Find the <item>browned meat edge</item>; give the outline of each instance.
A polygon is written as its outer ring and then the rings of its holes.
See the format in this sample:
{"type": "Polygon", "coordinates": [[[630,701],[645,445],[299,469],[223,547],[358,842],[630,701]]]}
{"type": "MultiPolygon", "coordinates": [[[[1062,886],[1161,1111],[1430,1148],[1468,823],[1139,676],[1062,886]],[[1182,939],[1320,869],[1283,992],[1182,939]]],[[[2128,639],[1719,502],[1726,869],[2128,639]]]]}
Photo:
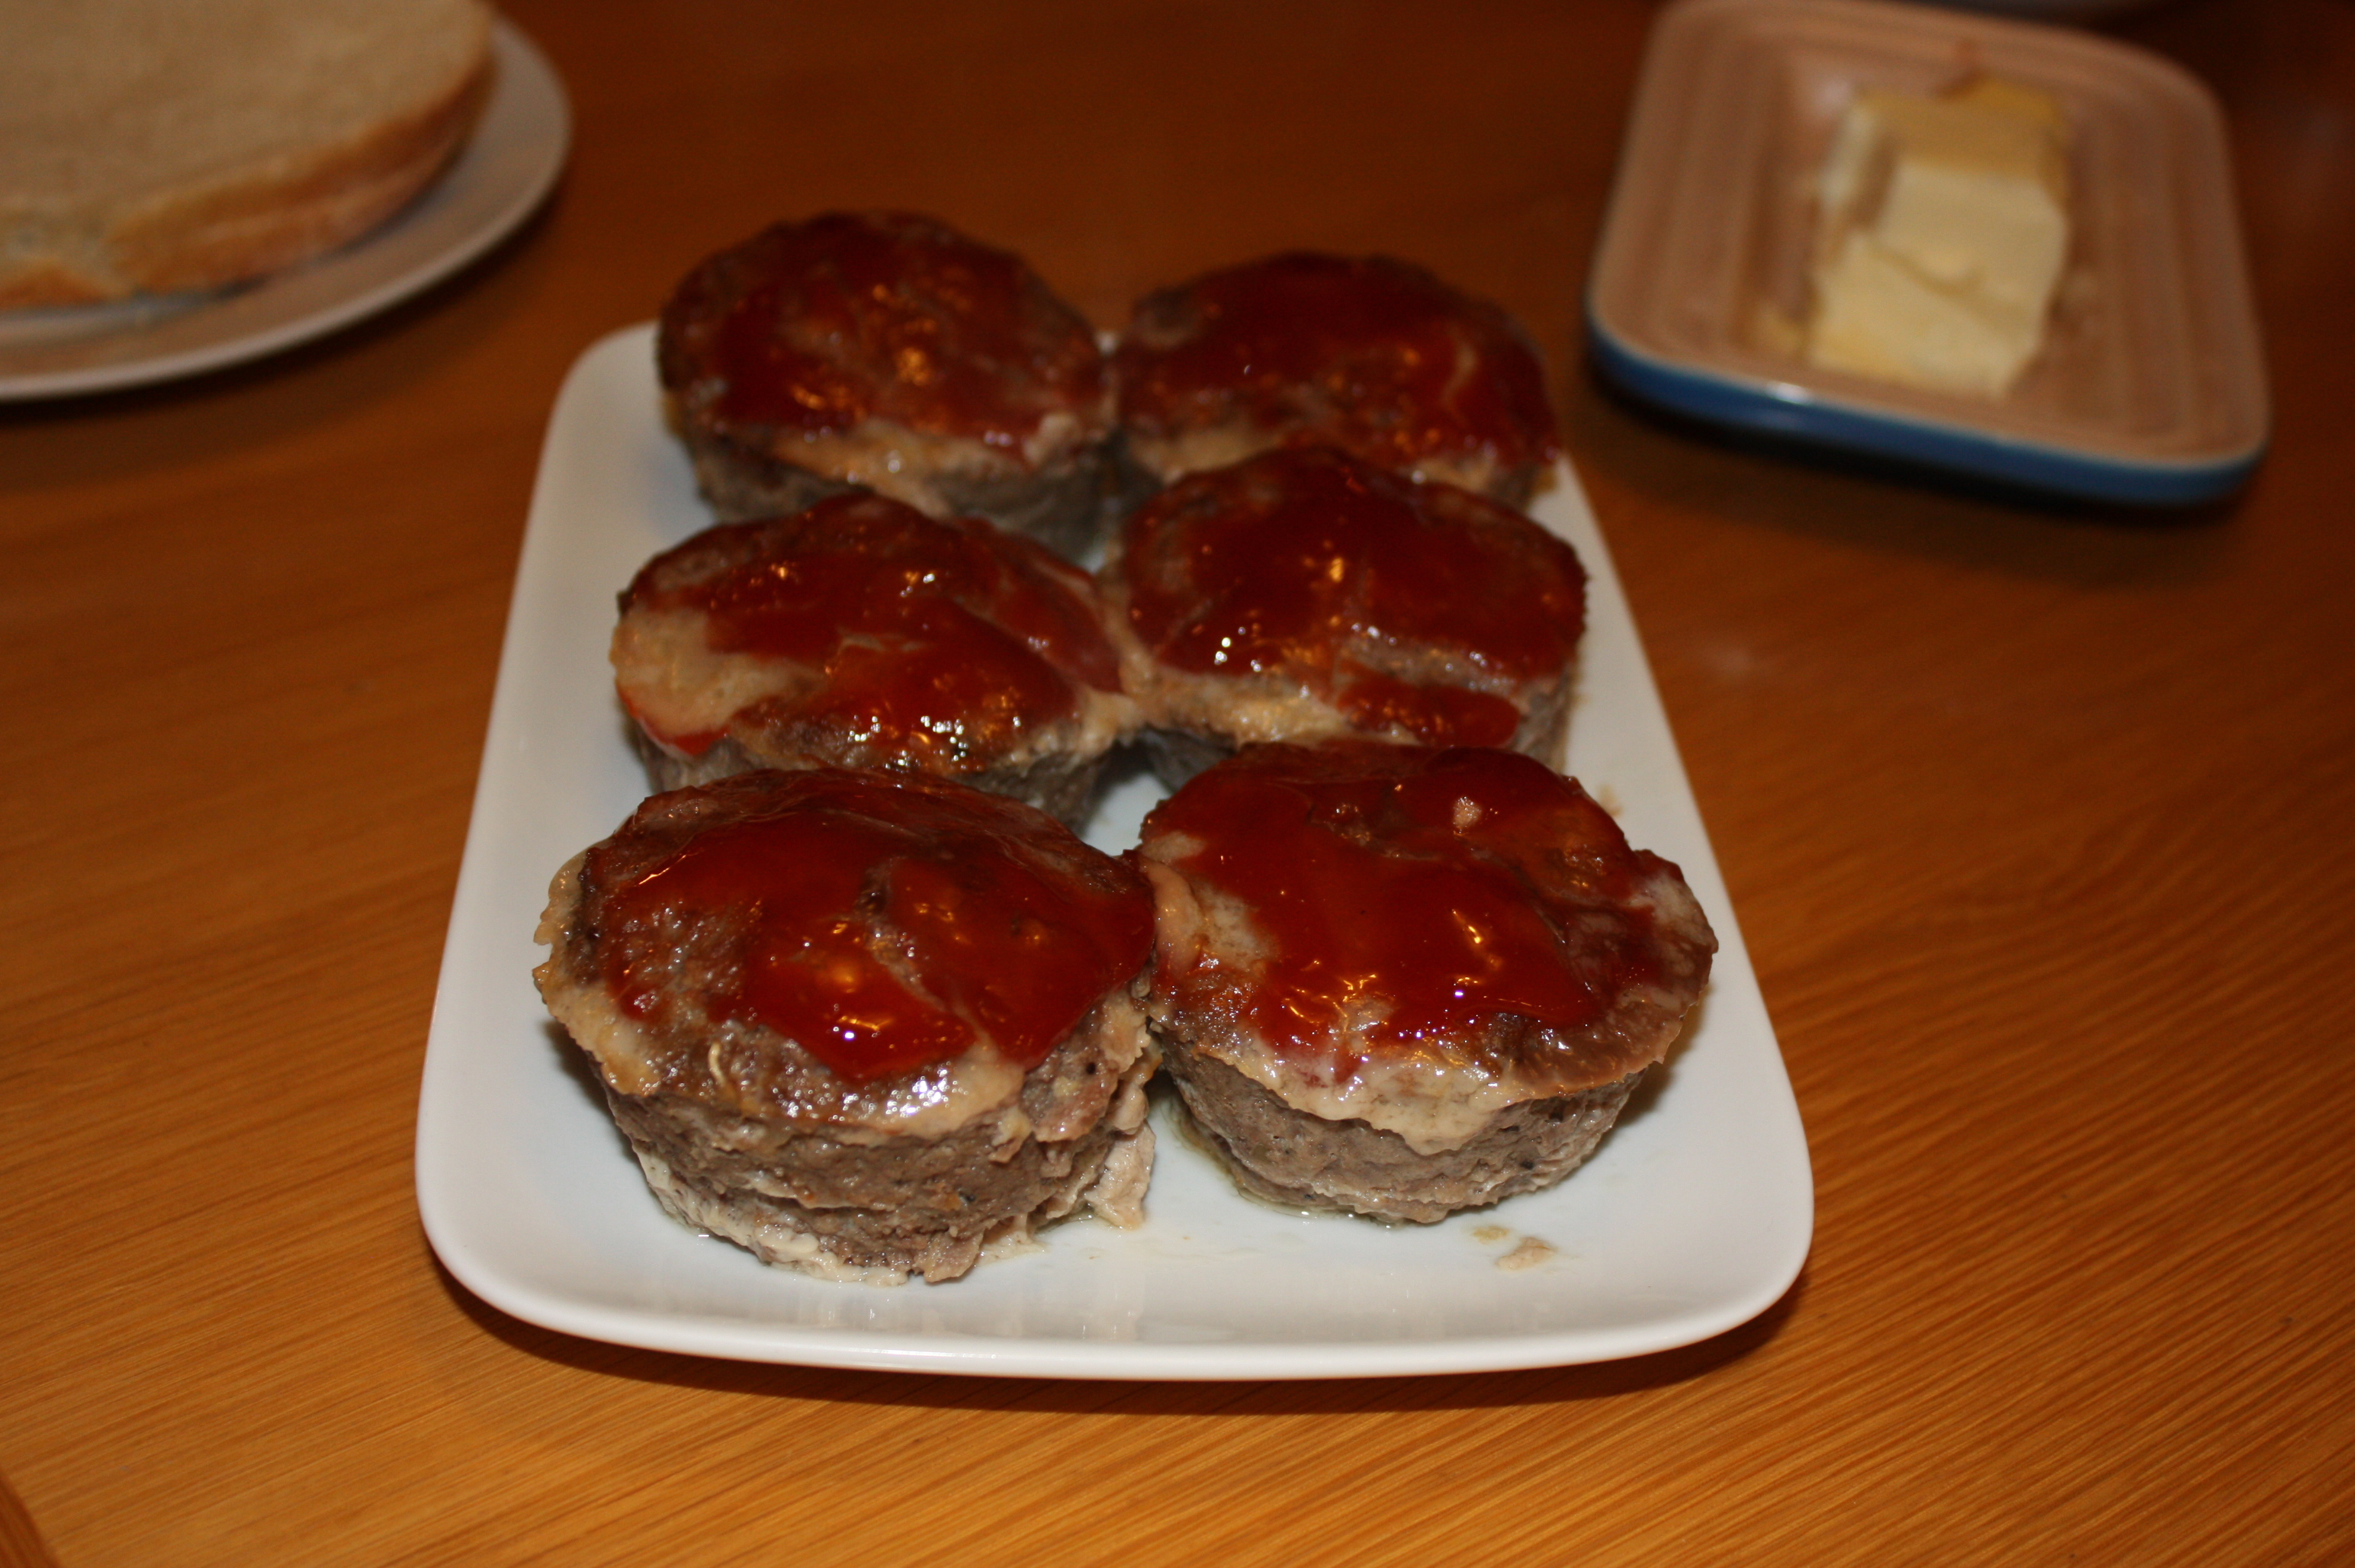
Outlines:
{"type": "Polygon", "coordinates": [[[1420,1155],[1399,1135],[1359,1120],[1330,1121],[1294,1107],[1255,1081],[1169,1032],[1159,1030],[1167,1065],[1188,1113],[1245,1192],[1283,1206],[1350,1212],[1385,1220],[1433,1223],[1459,1210],[1479,1207],[1556,1184],[1588,1157],[1613,1125],[1643,1072],[1570,1095],[1520,1102],[1503,1108],[1484,1131],[1455,1150],[1420,1155]]]}

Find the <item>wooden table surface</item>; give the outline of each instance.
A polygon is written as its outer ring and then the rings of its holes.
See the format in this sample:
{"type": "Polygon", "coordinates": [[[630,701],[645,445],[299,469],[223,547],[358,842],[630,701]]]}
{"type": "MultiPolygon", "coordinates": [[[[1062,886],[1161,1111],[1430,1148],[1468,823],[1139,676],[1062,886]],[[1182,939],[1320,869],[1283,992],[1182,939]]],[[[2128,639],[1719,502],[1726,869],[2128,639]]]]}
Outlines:
{"type": "Polygon", "coordinates": [[[1742,449],[1632,410],[1602,391],[1581,355],[1580,298],[1652,8],[1626,0],[1247,5],[1223,0],[839,6],[514,0],[572,93],[577,144],[547,212],[479,266],[377,321],[267,362],[166,388],[0,411],[0,665],[7,726],[0,1274],[0,1561],[96,1564],[494,1563],[2355,1563],[2355,10],[2339,0],[2189,0],[2111,25],[2200,72],[2227,106],[2277,415],[2272,454],[2242,498],[2185,517],[2028,507],[1742,449]],[[842,206],[926,208],[1020,252],[1107,326],[1147,287],[1291,244],[1406,254],[1517,313],[1548,355],[1568,445],[1619,561],[1807,1123],[1819,1203],[1811,1262],[1779,1305],[1722,1339],[1620,1363],[1414,1381],[1155,1385],[897,1376],[702,1360],[572,1339],[504,1317],[440,1270],[418,1222],[410,1154],[427,1025],[538,440],[568,363],[605,331],[648,317],[690,261],[774,218],[842,206]]]}

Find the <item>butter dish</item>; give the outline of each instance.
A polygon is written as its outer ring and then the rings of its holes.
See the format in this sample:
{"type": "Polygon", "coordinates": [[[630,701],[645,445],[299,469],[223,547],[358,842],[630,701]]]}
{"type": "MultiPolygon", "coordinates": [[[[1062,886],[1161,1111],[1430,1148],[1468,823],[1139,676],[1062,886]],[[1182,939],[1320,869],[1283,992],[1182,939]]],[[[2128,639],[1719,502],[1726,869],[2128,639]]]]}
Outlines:
{"type": "Polygon", "coordinates": [[[1663,13],[1653,32],[1586,298],[1591,343],[1603,372],[1634,395],[1708,421],[2066,496],[2146,505],[2193,504],[2230,493],[2257,464],[2268,437],[2269,406],[2220,111],[2195,78],[2149,52],[2083,32],[1878,0],[1684,0],[1663,13]],[[2067,206],[2067,243],[2039,348],[2000,392],[1968,392],[1876,379],[1828,366],[1807,347],[1826,229],[1824,170],[1850,107],[1868,95],[1936,97],[1997,80],[2058,107],[2066,168],[2051,181],[2067,206]]]}

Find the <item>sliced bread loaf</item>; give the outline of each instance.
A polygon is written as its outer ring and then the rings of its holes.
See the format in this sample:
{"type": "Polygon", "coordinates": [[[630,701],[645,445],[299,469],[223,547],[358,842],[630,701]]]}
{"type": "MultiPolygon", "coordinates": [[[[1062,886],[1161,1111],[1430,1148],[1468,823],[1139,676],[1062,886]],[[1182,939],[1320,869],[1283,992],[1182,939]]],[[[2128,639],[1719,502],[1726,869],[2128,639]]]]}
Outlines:
{"type": "Polygon", "coordinates": [[[261,275],[335,248],[377,226],[413,197],[444,168],[471,130],[490,89],[489,13],[477,0],[0,0],[0,309],[100,301],[134,293],[217,287],[261,275]]]}

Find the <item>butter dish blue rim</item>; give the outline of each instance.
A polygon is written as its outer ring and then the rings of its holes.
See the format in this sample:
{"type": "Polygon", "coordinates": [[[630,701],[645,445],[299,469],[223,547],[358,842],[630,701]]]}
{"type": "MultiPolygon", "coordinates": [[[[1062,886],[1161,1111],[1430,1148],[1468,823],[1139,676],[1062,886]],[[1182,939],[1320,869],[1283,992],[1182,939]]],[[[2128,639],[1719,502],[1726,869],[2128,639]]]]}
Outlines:
{"type": "Polygon", "coordinates": [[[1709,422],[1868,455],[1893,458],[1932,469],[2079,499],[2147,506],[2190,506],[2220,499],[2241,487],[2263,458],[2264,443],[2229,456],[2184,463],[2126,462],[2056,446],[2016,441],[1959,424],[1913,419],[1845,405],[1796,382],[1760,386],[1650,355],[1614,336],[1601,319],[1590,296],[1585,315],[1595,362],[1610,380],[1643,400],[1709,422]]]}
{"type": "Polygon", "coordinates": [[[1675,0],[1656,17],[1583,294],[1585,323],[1599,374],[1639,399],[1719,426],[2022,492],[2142,507],[2200,505],[2230,495],[2263,459],[2273,421],[2232,180],[2229,126],[2214,92],[2183,67],[2146,48],[2083,31],[1888,0],[1675,0]],[[1800,308],[1796,271],[1814,221],[1802,210],[1838,97],[1867,82],[1926,91],[1966,69],[1994,73],[2053,95],[2073,124],[2072,263],[2062,292],[2068,317],[2022,397],[1995,404],[1820,371],[1778,346],[1800,308]]]}

